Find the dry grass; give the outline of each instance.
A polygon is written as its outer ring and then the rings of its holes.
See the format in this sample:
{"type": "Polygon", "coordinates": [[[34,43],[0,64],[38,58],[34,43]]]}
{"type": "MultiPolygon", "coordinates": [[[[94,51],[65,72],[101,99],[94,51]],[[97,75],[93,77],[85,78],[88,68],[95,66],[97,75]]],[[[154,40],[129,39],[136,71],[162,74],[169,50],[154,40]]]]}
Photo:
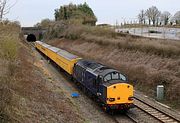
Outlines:
{"type": "MultiPolygon", "coordinates": [[[[149,95],[154,97],[155,95],[155,90],[157,85],[162,84],[165,86],[166,92],[166,99],[170,101],[176,102],[177,104],[180,103],[180,98],[179,100],[180,92],[178,88],[180,88],[179,81],[180,83],[180,72],[179,74],[180,68],[180,60],[178,55],[173,56],[173,58],[169,57],[162,57],[153,53],[142,52],[141,50],[132,50],[121,48],[113,44],[114,45],[111,44],[107,45],[107,44],[103,45],[94,41],[75,40],[75,41],[66,40],[62,39],[63,40],[55,40],[49,41],[49,43],[57,47],[59,47],[87,59],[92,59],[96,61],[98,61],[109,66],[113,67],[126,74],[131,82],[135,85],[136,88],[143,91],[149,95]]],[[[170,44],[168,45],[173,47],[175,42],[167,42],[168,43],[164,45],[170,44]]],[[[156,42],[158,42],[165,43],[160,40],[156,42]]]]}
{"type": "Polygon", "coordinates": [[[99,44],[102,45],[110,45],[114,47],[114,46],[120,49],[128,50],[145,52],[145,53],[157,55],[163,57],[179,57],[180,55],[180,42],[176,41],[172,41],[160,39],[146,38],[142,38],[138,36],[134,36],[127,34],[119,33],[115,33],[113,28],[105,27],[95,27],[87,26],[76,24],[68,24],[64,22],[54,22],[50,28],[46,35],[47,40],[57,38],[63,38],[70,39],[74,40],[79,39],[90,42],[94,42],[99,44]]]}
{"type": "MultiPolygon", "coordinates": [[[[122,33],[115,33],[112,28],[92,27],[85,26],[76,24],[60,24],[57,28],[51,27],[48,35],[52,37],[46,40],[55,38],[51,35],[55,34],[59,36],[54,37],[63,39],[61,40],[50,41],[50,43],[61,48],[68,50],[73,53],[82,56],[83,58],[96,60],[113,67],[128,75],[130,81],[134,83],[139,90],[145,91],[148,95],[155,96],[155,90],[157,85],[162,84],[165,86],[166,91],[166,99],[170,101],[174,101],[180,104],[180,90],[177,88],[180,88],[180,42],[175,40],[170,40],[149,38],[145,38],[122,33]],[[65,40],[70,39],[72,40],[65,40]]],[[[58,25],[57,23],[53,25],[58,25]]]]}
{"type": "Polygon", "coordinates": [[[86,41],[90,42],[94,42],[99,44],[102,45],[110,45],[114,47],[114,46],[120,49],[136,51],[139,51],[144,52],[149,54],[153,54],[164,57],[179,57],[180,55],[180,42],[176,41],[172,41],[157,39],[139,38],[137,37],[128,35],[124,37],[117,37],[117,39],[110,38],[99,36],[88,34],[84,35],[81,35],[81,38],[86,41]]]}
{"type": "Polygon", "coordinates": [[[61,90],[59,86],[56,86],[55,81],[49,78],[51,77],[48,73],[44,66],[40,66],[43,68],[39,68],[39,66],[34,65],[42,65],[40,58],[38,59],[27,44],[19,39],[19,28],[14,29],[14,25],[4,25],[0,27],[1,34],[0,43],[1,56],[0,57],[0,123],[14,122],[23,123],[30,122],[34,123],[41,122],[81,122],[85,121],[77,112],[73,105],[67,98],[61,90]],[[54,90],[59,90],[61,91],[56,91],[54,90]]]}
{"type": "Polygon", "coordinates": [[[1,102],[0,109],[0,122],[10,122],[11,120],[10,116],[11,112],[11,107],[12,103],[16,103],[13,101],[13,94],[11,90],[11,85],[14,81],[14,76],[17,66],[17,59],[18,45],[17,45],[19,41],[19,34],[20,28],[17,24],[9,22],[5,22],[0,24],[0,61],[1,59],[0,68],[1,69],[0,76],[0,104],[1,102]]]}
{"type": "Polygon", "coordinates": [[[0,57],[1,59],[5,59],[9,61],[9,60],[14,61],[16,59],[18,47],[19,38],[20,28],[19,26],[13,23],[8,23],[7,25],[1,24],[0,25],[0,51],[1,51],[0,53],[0,57]]]}
{"type": "Polygon", "coordinates": [[[108,37],[114,37],[112,38],[116,37],[116,33],[112,29],[105,27],[104,28],[100,27],[94,27],[90,26],[82,25],[78,23],[70,22],[59,21],[57,22],[51,22],[51,26],[49,27],[47,32],[46,33],[45,37],[47,40],[56,38],[60,38],[65,37],[65,38],[75,40],[81,38],[81,35],[83,34],[87,34],[91,33],[90,34],[99,36],[106,35],[108,37]]]}

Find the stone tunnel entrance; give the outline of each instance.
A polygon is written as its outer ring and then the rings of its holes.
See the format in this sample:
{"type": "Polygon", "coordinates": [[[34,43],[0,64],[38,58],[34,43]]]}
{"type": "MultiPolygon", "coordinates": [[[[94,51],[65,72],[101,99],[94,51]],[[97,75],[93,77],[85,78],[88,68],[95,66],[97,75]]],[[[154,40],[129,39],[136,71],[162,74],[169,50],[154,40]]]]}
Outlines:
{"type": "Polygon", "coordinates": [[[28,42],[33,42],[37,40],[42,40],[44,35],[47,30],[48,29],[43,29],[39,27],[22,27],[21,29],[23,34],[24,34],[25,37],[28,42]]]}
{"type": "Polygon", "coordinates": [[[28,35],[26,40],[29,42],[35,42],[36,40],[36,36],[34,34],[30,34],[28,35]]]}

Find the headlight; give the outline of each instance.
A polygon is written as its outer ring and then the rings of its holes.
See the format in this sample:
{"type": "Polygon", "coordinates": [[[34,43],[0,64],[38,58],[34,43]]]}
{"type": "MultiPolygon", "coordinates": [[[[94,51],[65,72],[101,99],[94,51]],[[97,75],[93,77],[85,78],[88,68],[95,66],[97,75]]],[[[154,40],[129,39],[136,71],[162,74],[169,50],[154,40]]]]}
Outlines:
{"type": "Polygon", "coordinates": [[[110,103],[111,102],[115,101],[115,98],[109,98],[110,103]]]}

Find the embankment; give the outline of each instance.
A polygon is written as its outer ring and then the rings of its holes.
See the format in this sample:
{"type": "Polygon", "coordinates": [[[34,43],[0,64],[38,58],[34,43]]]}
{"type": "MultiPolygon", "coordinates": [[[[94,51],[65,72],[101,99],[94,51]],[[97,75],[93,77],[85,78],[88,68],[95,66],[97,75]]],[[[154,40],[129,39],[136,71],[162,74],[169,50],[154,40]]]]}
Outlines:
{"type": "Polygon", "coordinates": [[[47,42],[52,45],[66,50],[72,53],[80,56],[84,58],[94,60],[115,68],[127,75],[129,79],[135,86],[135,88],[144,92],[148,95],[155,97],[156,86],[160,84],[164,84],[165,88],[166,101],[174,106],[180,103],[180,71],[180,43],[177,41],[172,41],[162,40],[143,38],[133,38],[129,36],[127,37],[118,37],[118,39],[112,39],[105,38],[89,35],[81,35],[81,38],[77,40],[59,39],[54,39],[47,42]]]}

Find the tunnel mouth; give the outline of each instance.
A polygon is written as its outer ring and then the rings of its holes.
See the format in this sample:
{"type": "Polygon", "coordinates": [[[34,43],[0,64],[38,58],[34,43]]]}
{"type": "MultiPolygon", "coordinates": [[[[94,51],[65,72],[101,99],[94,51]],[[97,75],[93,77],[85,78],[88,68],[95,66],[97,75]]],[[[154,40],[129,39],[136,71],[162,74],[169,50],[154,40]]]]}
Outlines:
{"type": "Polygon", "coordinates": [[[28,34],[27,39],[25,39],[29,42],[35,42],[36,40],[36,36],[33,34],[28,34]]]}

